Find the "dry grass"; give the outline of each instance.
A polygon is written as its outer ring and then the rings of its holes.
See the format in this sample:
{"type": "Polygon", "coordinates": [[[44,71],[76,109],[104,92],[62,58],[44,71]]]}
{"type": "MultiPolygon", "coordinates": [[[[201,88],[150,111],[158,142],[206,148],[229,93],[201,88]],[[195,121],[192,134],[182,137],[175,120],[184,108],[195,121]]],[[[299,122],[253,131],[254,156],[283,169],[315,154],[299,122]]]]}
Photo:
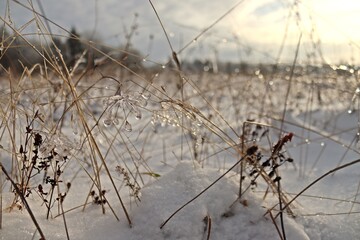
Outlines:
{"type": "MultiPolygon", "coordinates": [[[[349,105],[353,111],[359,111],[359,92],[356,93],[358,76],[356,72],[348,76],[338,76],[335,71],[328,71],[321,74],[313,73],[298,65],[296,59],[300,48],[300,41],[294,57],[294,62],[290,71],[275,71],[268,74],[259,69],[251,75],[242,75],[238,73],[208,73],[192,74],[182,70],[178,55],[191,44],[186,44],[179,52],[175,52],[169,39],[170,53],[176,66],[159,64],[153,71],[144,67],[135,70],[126,65],[125,60],[116,58],[100,49],[97,45],[76,36],[70,36],[87,46],[73,66],[68,66],[63,54],[46,26],[49,20],[33,9],[28,9],[34,13],[34,21],[41,31],[37,36],[40,46],[34,45],[21,30],[2,17],[1,22],[22,42],[33,49],[42,60],[42,64],[26,67],[17,75],[7,69],[3,69],[1,93],[0,97],[1,165],[8,179],[1,181],[5,177],[0,176],[1,191],[16,191],[11,208],[25,206],[31,215],[31,210],[26,201],[26,197],[31,194],[43,202],[47,209],[47,218],[51,218],[54,211],[63,216],[64,227],[67,231],[65,201],[74,184],[64,179],[76,179],[79,175],[86,176],[90,181],[88,188],[83,190],[84,200],[83,211],[91,202],[100,206],[103,214],[108,208],[116,220],[121,220],[114,209],[114,205],[120,205],[130,227],[132,222],[128,209],[128,202],[139,200],[138,192],[145,183],[159,175],[151,170],[151,156],[162,156],[164,164],[172,160],[192,159],[204,165],[227,169],[222,177],[236,169],[239,179],[239,201],[241,202],[248,191],[264,183],[264,199],[272,193],[278,196],[278,202],[268,210],[281,239],[286,239],[284,223],[277,227],[274,219],[285,210],[294,215],[289,206],[309,188],[307,186],[294,197],[287,194],[280,183],[291,180],[282,178],[278,169],[287,166],[296,166],[303,177],[309,171],[307,167],[308,155],[295,164],[286,150],[291,138],[284,126],[296,126],[303,130],[294,137],[305,143],[311,133],[328,140],[338,141],[335,134],[330,136],[312,128],[312,111],[316,109],[332,109],[334,101],[343,102],[342,107],[349,105]],[[81,63],[90,51],[100,54],[101,60],[98,67],[90,64],[82,68],[81,63]],[[289,110],[307,114],[303,124],[286,121],[289,110]],[[164,137],[163,146],[153,150],[151,140],[164,137]],[[123,186],[127,187],[128,195],[124,196],[125,191],[123,186]],[[176,137],[167,140],[169,134],[176,137]]],[[[329,174],[357,163],[357,160],[334,168],[311,183],[309,187],[329,174]]],[[[130,38],[126,48],[116,50],[141,62],[143,57],[129,52],[130,38]]],[[[236,5],[195,37],[195,41],[236,7],[236,5]]],[[[2,54],[16,46],[14,41],[7,41],[2,54]]],[[[209,239],[212,219],[208,217],[207,222],[209,239]]],[[[354,143],[346,149],[359,153],[354,143]]],[[[305,145],[302,155],[308,153],[305,145]]],[[[198,195],[209,189],[216,181],[198,195]]],[[[40,236],[45,239],[39,227],[40,236]]],[[[160,21],[161,13],[156,13],[160,21]]],[[[38,225],[34,217],[34,224],[38,225]]]]}

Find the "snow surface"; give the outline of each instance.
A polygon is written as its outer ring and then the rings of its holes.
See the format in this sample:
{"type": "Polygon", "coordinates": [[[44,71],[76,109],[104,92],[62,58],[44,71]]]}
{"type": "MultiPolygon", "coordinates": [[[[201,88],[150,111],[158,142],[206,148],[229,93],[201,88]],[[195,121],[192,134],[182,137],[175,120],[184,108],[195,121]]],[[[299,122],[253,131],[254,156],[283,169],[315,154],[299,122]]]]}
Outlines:
{"type": "MultiPolygon", "coordinates": [[[[100,205],[90,204],[83,212],[81,207],[65,214],[69,231],[70,239],[136,239],[207,239],[205,217],[211,217],[211,232],[210,239],[255,239],[280,239],[275,226],[266,210],[277,203],[277,197],[270,194],[263,201],[264,185],[253,191],[247,191],[241,203],[236,200],[239,186],[238,175],[232,171],[201,196],[179,212],[160,230],[160,225],[177,209],[195,196],[221,175],[235,161],[231,153],[223,158],[221,154],[217,155],[218,161],[207,161],[199,165],[193,160],[180,160],[173,156],[180,156],[180,145],[174,146],[175,150],[167,150],[173,142],[180,143],[180,137],[171,131],[165,132],[161,127],[156,131],[165,139],[163,143],[155,135],[150,135],[153,139],[142,146],[135,146],[149,154],[147,162],[153,172],[162,175],[157,179],[151,178],[141,190],[141,201],[130,200],[126,188],[120,189],[129,210],[133,226],[130,228],[112,189],[106,196],[121,221],[116,220],[107,206],[106,214],[102,214],[100,205]]],[[[346,109],[332,111],[322,110],[287,115],[286,119],[290,124],[284,124],[284,131],[294,133],[294,140],[286,145],[287,152],[294,158],[294,165],[288,164],[281,167],[282,186],[284,191],[289,193],[290,198],[299,192],[318,177],[337,166],[360,158],[358,142],[353,140],[357,135],[359,118],[357,112],[348,114],[346,109]],[[311,123],[306,121],[311,112],[311,123]],[[312,130],[304,130],[304,126],[312,130]]],[[[285,215],[284,221],[287,239],[294,240],[310,239],[315,240],[360,239],[359,196],[360,165],[354,165],[323,179],[304,193],[294,204],[294,211],[297,217],[293,218],[285,215]]],[[[14,193],[3,192],[3,220],[0,239],[39,239],[38,233],[34,238],[35,227],[26,211],[14,209],[10,212],[5,209],[11,205],[14,193]]],[[[66,239],[63,218],[55,216],[57,211],[53,210],[51,220],[45,220],[46,209],[35,193],[27,199],[47,239],[66,239]]],[[[91,182],[84,172],[80,172],[73,181],[73,185],[64,203],[65,211],[84,203],[91,182]]],[[[116,162],[108,162],[109,166],[115,175],[116,162]]],[[[110,187],[108,179],[104,178],[101,183],[110,187]]],[[[122,185],[122,177],[118,177],[117,184],[122,185]]],[[[99,135],[99,142],[108,143],[99,135]]],[[[137,137],[135,131],[129,135],[137,137]]],[[[147,136],[144,132],[140,137],[147,136]]],[[[69,173],[69,178],[75,173],[69,173]]]]}
{"type": "MultiPolygon", "coordinates": [[[[237,199],[237,182],[225,177],[192,203],[186,207],[171,219],[163,229],[159,228],[162,222],[180,206],[191,199],[221,175],[217,169],[203,168],[191,161],[182,161],[172,171],[145,187],[142,191],[141,204],[133,209],[132,218],[134,224],[131,229],[125,223],[116,221],[109,215],[101,215],[97,212],[76,213],[67,216],[69,222],[71,239],[144,239],[204,239],[206,226],[204,219],[207,215],[212,219],[211,239],[278,239],[279,236],[270,217],[264,216],[265,211],[261,206],[263,201],[251,193],[246,196],[247,206],[236,204],[231,209],[230,207],[237,199]],[[222,216],[226,213],[227,217],[222,216]]],[[[1,239],[30,239],[34,232],[34,228],[25,212],[13,212],[5,214],[4,228],[1,235],[1,239]]],[[[59,231],[60,226],[63,225],[61,219],[40,222],[45,230],[45,235],[52,239],[62,239],[66,238],[64,231],[59,231]]],[[[286,228],[288,239],[301,240],[309,238],[305,232],[303,226],[286,216],[286,228]]]]}

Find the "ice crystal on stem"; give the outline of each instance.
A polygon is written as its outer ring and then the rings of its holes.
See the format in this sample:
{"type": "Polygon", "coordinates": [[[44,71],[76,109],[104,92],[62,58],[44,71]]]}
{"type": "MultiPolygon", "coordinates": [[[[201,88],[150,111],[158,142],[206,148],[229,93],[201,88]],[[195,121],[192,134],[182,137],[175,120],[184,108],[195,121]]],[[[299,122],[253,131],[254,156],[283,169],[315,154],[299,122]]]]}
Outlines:
{"type": "Polygon", "coordinates": [[[195,141],[197,146],[201,143],[202,139],[200,131],[203,124],[202,120],[199,116],[201,115],[200,111],[194,107],[188,104],[178,101],[171,100],[169,101],[162,101],[160,104],[162,110],[154,111],[152,119],[152,124],[155,125],[159,124],[163,127],[168,125],[176,127],[181,127],[189,132],[195,141]],[[184,119],[181,119],[183,115],[184,119]]]}
{"type": "MultiPolygon", "coordinates": [[[[70,155],[70,152],[73,148],[73,143],[69,142],[69,140],[64,137],[57,134],[56,134],[52,136],[46,136],[40,147],[39,152],[39,156],[42,157],[47,157],[53,153],[54,152],[55,152],[57,156],[61,160],[70,155]]],[[[44,135],[44,132],[40,134],[44,135]]]]}
{"type": "Polygon", "coordinates": [[[147,107],[147,102],[150,97],[150,95],[144,93],[138,92],[127,92],[125,93],[121,91],[119,93],[105,99],[104,102],[105,112],[104,116],[103,123],[105,127],[109,127],[113,125],[118,125],[121,123],[123,123],[124,130],[129,132],[132,131],[132,127],[130,123],[127,119],[128,115],[133,115],[138,120],[142,119],[141,108],[147,107]]]}

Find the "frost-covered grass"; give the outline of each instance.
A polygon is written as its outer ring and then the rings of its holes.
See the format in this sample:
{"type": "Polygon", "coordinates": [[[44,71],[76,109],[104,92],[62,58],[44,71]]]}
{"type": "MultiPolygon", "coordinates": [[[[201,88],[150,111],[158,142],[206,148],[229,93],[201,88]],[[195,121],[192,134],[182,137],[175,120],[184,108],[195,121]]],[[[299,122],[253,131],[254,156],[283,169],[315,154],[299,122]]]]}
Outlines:
{"type": "MultiPolygon", "coordinates": [[[[358,158],[357,134],[358,110],[351,114],[347,112],[348,108],[332,102],[323,106],[315,102],[304,109],[298,108],[299,101],[290,106],[283,122],[283,133],[279,139],[282,109],[273,109],[267,113],[268,105],[281,105],[281,98],[275,98],[282,90],[280,80],[273,80],[278,86],[270,90],[262,88],[264,80],[239,76],[207,75],[206,89],[200,82],[194,94],[194,87],[188,85],[184,87],[183,100],[168,96],[170,91],[176,91],[176,77],[164,71],[152,87],[144,81],[142,87],[132,82],[123,83],[120,94],[118,83],[109,78],[98,81],[89,79],[76,87],[81,105],[80,116],[70,95],[65,94],[67,89],[57,78],[35,86],[38,82],[26,77],[14,86],[3,87],[2,104],[3,123],[2,148],[2,164],[15,182],[21,187],[38,224],[48,239],[65,239],[67,230],[69,239],[116,239],[120,238],[131,239],[196,239],[207,238],[209,234],[211,239],[280,239],[282,235],[281,222],[283,223],[287,239],[355,239],[359,230],[358,213],[358,165],[353,165],[326,177],[303,193],[289,208],[291,214],[285,210],[282,222],[279,216],[279,202],[276,181],[280,182],[283,206],[303,189],[324,173],[358,158]],[[160,226],[171,214],[206,188],[243,156],[251,146],[257,146],[256,156],[244,162],[242,175],[238,166],[170,219],[161,230],[160,226]],[[276,144],[290,132],[294,134],[293,138],[285,143],[276,157],[272,157],[276,144]],[[271,101],[258,97],[262,91],[267,91],[271,101]],[[239,200],[240,174],[244,178],[242,182],[242,194],[239,200]],[[33,159],[38,148],[38,158],[33,165],[27,159],[33,159]],[[173,86],[163,83],[170,77],[175,82],[173,86]],[[278,166],[264,164],[268,159],[277,162],[278,166]],[[92,132],[87,134],[86,127],[82,121],[88,125],[92,132]],[[124,209],[129,216],[132,227],[130,228],[124,209]],[[23,178],[28,179],[26,187],[22,186],[23,178]],[[59,85],[48,84],[57,80],[59,85]],[[278,173],[269,173],[276,169],[278,173]]],[[[7,179],[3,175],[3,210],[2,239],[31,239],[36,233],[36,229],[21,200],[7,179]]],[[[331,98],[324,88],[324,97],[331,98]]],[[[195,76],[186,76],[190,80],[195,76]]]]}
{"type": "MultiPolygon", "coordinates": [[[[53,46],[50,38],[41,36],[44,43],[37,53],[44,58],[44,65],[37,65],[18,76],[6,71],[1,78],[0,111],[1,204],[1,239],[169,239],[356,239],[360,230],[359,213],[359,144],[360,94],[358,82],[358,72],[353,69],[344,75],[330,69],[320,68],[311,72],[294,61],[294,65],[269,74],[262,69],[256,69],[252,74],[235,72],[229,74],[204,72],[197,74],[181,71],[181,64],[173,53],[174,64],[158,64],[151,70],[144,68],[132,70],[103,52],[103,57],[114,64],[82,69],[77,65],[67,68],[60,50],[53,46]]],[[[133,56],[139,61],[144,61],[141,56],[133,56]]],[[[87,43],[89,48],[97,48],[91,43],[87,43]]]]}

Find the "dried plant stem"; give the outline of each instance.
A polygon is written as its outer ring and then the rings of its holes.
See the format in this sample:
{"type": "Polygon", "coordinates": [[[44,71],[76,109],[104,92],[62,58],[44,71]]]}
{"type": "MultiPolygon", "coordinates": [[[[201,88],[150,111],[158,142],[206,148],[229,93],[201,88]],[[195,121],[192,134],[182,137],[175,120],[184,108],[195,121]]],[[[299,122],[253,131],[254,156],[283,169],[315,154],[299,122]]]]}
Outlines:
{"type": "Polygon", "coordinates": [[[172,214],[161,224],[160,229],[161,229],[166,225],[168,221],[180,211],[184,208],[189,204],[195,200],[200,196],[214,185],[220,180],[227,174],[232,170],[249,155],[247,154],[244,156],[239,160],[231,167],[224,173],[213,182],[207,187],[194,197],[186,203],[179,208],[172,214]]]}
{"type": "Polygon", "coordinates": [[[282,209],[283,203],[281,193],[281,185],[279,180],[277,184],[278,196],[279,205],[280,213],[279,211],[280,216],[280,220],[282,235],[283,240],[286,240],[286,235],[284,222],[283,215],[283,207],[282,209]]]}
{"type": "MultiPolygon", "coordinates": [[[[63,206],[64,197],[62,197],[60,193],[60,188],[58,183],[57,186],[56,184],[57,192],[57,193],[59,197],[58,199],[59,203],[60,210],[63,220],[65,230],[67,238],[67,240],[70,240],[70,237],[68,228],[63,206]]],[[[58,182],[58,180],[56,181],[58,182]]]]}
{"type": "Polygon", "coordinates": [[[68,240],[70,240],[69,232],[68,229],[66,220],[65,215],[64,209],[63,207],[63,203],[61,199],[60,200],[61,214],[63,218],[64,225],[66,234],[68,240]]]}
{"type": "Polygon", "coordinates": [[[318,182],[322,179],[331,174],[337,171],[350,166],[360,163],[360,159],[358,159],[353,161],[335,168],[322,175],[315,180],[310,184],[307,186],[288,202],[286,203],[282,209],[283,210],[284,210],[288,207],[289,207],[292,202],[293,202],[307,190],[318,182]]]}
{"type": "Polygon", "coordinates": [[[172,53],[174,53],[174,50],[170,41],[169,37],[161,20],[159,15],[158,14],[156,9],[151,0],[149,0],[149,2],[151,5],[151,6],[155,13],[162,28],[168,43],[172,53]]]}
{"type": "MultiPolygon", "coordinates": [[[[241,198],[243,193],[242,189],[243,181],[243,175],[245,166],[243,161],[240,166],[240,176],[239,189],[239,193],[238,194],[240,200],[241,198]]],[[[246,133],[245,132],[246,125],[250,125],[252,124],[269,127],[273,127],[270,125],[258,122],[252,121],[244,121],[243,123],[242,130],[243,133],[242,134],[246,133]]],[[[244,154],[245,152],[245,136],[243,136],[239,139],[241,139],[241,154],[244,154]]]]}
{"type": "Polygon", "coordinates": [[[60,216],[62,216],[62,215],[75,210],[81,208],[85,205],[89,205],[93,203],[89,202],[78,206],[76,206],[65,211],[64,211],[61,213],[53,217],[54,219],[60,216]]]}
{"type": "Polygon", "coordinates": [[[211,230],[212,224],[212,220],[210,216],[211,215],[207,215],[204,219],[206,226],[206,230],[205,228],[207,235],[206,240],[210,240],[211,230]]]}
{"type": "MultiPolygon", "coordinates": [[[[50,212],[51,208],[52,202],[53,197],[55,188],[55,184],[51,184],[50,197],[47,213],[46,219],[49,219],[50,212]]],[[[55,168],[54,176],[54,180],[57,185],[58,182],[58,176],[56,172],[56,170],[58,166],[58,162],[56,162],[55,166],[54,170],[55,168]]]]}
{"type": "MultiPolygon", "coordinates": [[[[72,96],[74,99],[74,103],[76,108],[79,115],[80,120],[82,124],[87,136],[89,137],[89,144],[91,149],[92,149],[94,156],[94,161],[96,164],[95,154],[99,157],[103,165],[111,183],[113,187],[118,198],[127,220],[130,227],[132,226],[132,222],[129,215],[124,203],[116,186],[114,180],[106,163],[103,155],[101,152],[99,147],[85,118],[84,113],[80,105],[81,100],[78,98],[78,94],[74,86],[71,81],[71,79],[64,79],[67,83],[69,86],[72,96]]],[[[98,175],[97,180],[100,181],[99,171],[97,175],[98,175]]],[[[97,166],[94,170],[95,172],[96,170],[100,171],[98,167],[97,166]]]]}
{"type": "Polygon", "coordinates": [[[298,40],[297,46],[293,62],[290,73],[289,81],[287,91],[285,96],[285,100],[283,112],[282,117],[281,125],[279,135],[279,139],[280,139],[282,134],[284,123],[285,115],[286,113],[288,100],[290,93],[291,88],[296,64],[299,52],[302,35],[301,34],[298,40]]]}
{"type": "Polygon", "coordinates": [[[275,227],[280,238],[280,240],[285,240],[281,233],[279,228],[273,215],[271,211],[271,209],[270,209],[266,212],[268,212],[273,223],[275,227]]]}
{"type": "Polygon", "coordinates": [[[240,0],[242,1],[239,1],[231,8],[222,15],[211,24],[198,34],[193,40],[188,43],[182,48],[179,51],[179,53],[183,52],[184,50],[190,46],[193,42],[198,40],[198,39],[212,28],[228,15],[233,11],[240,5],[244,2],[246,1],[244,0],[240,0]]]}
{"type": "MultiPolygon", "coordinates": [[[[156,9],[151,0],[149,0],[150,3],[155,13],[162,28],[167,40],[172,53],[172,57],[174,61],[176,64],[178,71],[179,82],[178,87],[181,91],[181,99],[183,103],[184,101],[184,88],[185,80],[181,73],[181,65],[176,53],[173,48],[169,37],[161,20],[159,14],[158,14],[156,9]]],[[[184,137],[184,130],[182,127],[181,132],[182,130],[181,139],[181,149],[180,154],[181,154],[180,158],[183,159],[184,137]]],[[[184,124],[184,114],[182,113],[180,117],[180,119],[183,126],[184,124]]]]}
{"type": "Polygon", "coordinates": [[[354,197],[354,200],[352,202],[351,209],[350,207],[349,213],[349,215],[352,211],[357,200],[357,196],[359,196],[360,188],[360,183],[359,181],[356,193],[354,197]]]}
{"type": "MultiPolygon", "coordinates": [[[[286,92],[285,101],[282,118],[280,130],[279,135],[279,139],[281,139],[281,137],[283,130],[285,115],[286,113],[288,100],[290,93],[293,78],[298,55],[299,53],[300,45],[302,36],[301,34],[298,40],[296,51],[291,70],[290,75],[287,91],[286,92]]],[[[282,206],[283,204],[281,194],[281,189],[280,180],[277,184],[278,195],[280,212],[279,211],[281,225],[282,235],[283,239],[286,240],[285,230],[283,216],[283,210],[282,206]]]]}
{"type": "Polygon", "coordinates": [[[18,187],[16,183],[14,182],[1,163],[0,162],[0,166],[2,171],[6,176],[13,186],[16,192],[19,196],[28,212],[37,230],[38,230],[41,237],[41,240],[45,240],[46,239],[45,236],[42,231],[31,209],[22,192],[18,187]]]}

